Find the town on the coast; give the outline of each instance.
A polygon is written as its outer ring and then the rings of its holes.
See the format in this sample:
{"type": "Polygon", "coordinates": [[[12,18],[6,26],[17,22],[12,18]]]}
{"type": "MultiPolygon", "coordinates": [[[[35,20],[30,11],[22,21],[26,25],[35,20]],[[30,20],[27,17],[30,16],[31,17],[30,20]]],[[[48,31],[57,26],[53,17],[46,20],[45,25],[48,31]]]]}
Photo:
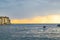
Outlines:
{"type": "Polygon", "coordinates": [[[9,17],[5,16],[0,16],[0,24],[10,24],[10,20],[9,17]]]}

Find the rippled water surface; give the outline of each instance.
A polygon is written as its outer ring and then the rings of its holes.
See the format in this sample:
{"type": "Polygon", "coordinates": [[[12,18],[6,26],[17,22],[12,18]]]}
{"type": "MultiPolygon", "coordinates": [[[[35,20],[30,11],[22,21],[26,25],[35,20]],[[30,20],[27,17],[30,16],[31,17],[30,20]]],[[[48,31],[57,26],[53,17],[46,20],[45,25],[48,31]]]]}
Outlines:
{"type": "MultiPolygon", "coordinates": [[[[36,25],[32,25],[26,24],[27,25],[23,24],[18,24],[14,25],[0,25],[0,40],[60,40],[59,36],[58,38],[49,38],[46,34],[42,34],[42,32],[43,32],[49,28],[50,27],[52,26],[50,25],[51,26],[48,25],[46,26],[50,26],[49,27],[43,28],[43,25],[38,25],[34,24],[36,25]]],[[[53,25],[52,28],[57,26],[55,25],[53,25]]]]}

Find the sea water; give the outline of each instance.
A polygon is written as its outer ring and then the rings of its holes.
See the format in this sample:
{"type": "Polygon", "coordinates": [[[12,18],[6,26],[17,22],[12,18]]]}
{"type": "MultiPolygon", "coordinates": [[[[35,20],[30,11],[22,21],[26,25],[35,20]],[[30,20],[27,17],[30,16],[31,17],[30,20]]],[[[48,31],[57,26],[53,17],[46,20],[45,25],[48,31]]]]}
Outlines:
{"type": "Polygon", "coordinates": [[[39,34],[43,32],[46,30],[50,27],[53,27],[51,28],[56,27],[56,24],[52,25],[47,25],[41,24],[43,25],[39,24],[12,24],[10,25],[0,25],[0,40],[60,40],[60,38],[59,37],[55,38],[47,38],[49,37],[44,35],[46,34],[41,34],[43,35],[39,34]],[[43,26],[48,26],[45,28],[43,28],[43,26]]]}

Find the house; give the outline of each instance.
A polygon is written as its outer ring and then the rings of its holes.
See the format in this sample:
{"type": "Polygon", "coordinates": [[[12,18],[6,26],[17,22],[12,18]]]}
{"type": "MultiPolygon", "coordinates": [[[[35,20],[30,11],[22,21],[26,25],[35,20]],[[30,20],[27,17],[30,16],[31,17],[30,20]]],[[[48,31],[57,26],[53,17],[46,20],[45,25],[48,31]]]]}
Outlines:
{"type": "Polygon", "coordinates": [[[10,20],[9,17],[4,16],[0,16],[0,24],[10,24],[10,20]]]}

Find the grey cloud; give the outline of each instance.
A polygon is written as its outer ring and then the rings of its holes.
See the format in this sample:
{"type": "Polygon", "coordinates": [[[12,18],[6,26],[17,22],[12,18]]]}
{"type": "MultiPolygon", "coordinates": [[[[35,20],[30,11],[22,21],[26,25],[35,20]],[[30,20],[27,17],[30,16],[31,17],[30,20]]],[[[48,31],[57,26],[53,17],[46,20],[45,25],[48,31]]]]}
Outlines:
{"type": "Polygon", "coordinates": [[[51,13],[53,13],[54,15],[55,12],[59,14],[60,12],[59,13],[60,9],[60,0],[5,0],[7,1],[3,0],[0,0],[1,1],[2,1],[0,4],[0,13],[1,15],[0,16],[3,15],[9,16],[11,18],[28,18],[36,16],[47,15],[51,13]]]}

